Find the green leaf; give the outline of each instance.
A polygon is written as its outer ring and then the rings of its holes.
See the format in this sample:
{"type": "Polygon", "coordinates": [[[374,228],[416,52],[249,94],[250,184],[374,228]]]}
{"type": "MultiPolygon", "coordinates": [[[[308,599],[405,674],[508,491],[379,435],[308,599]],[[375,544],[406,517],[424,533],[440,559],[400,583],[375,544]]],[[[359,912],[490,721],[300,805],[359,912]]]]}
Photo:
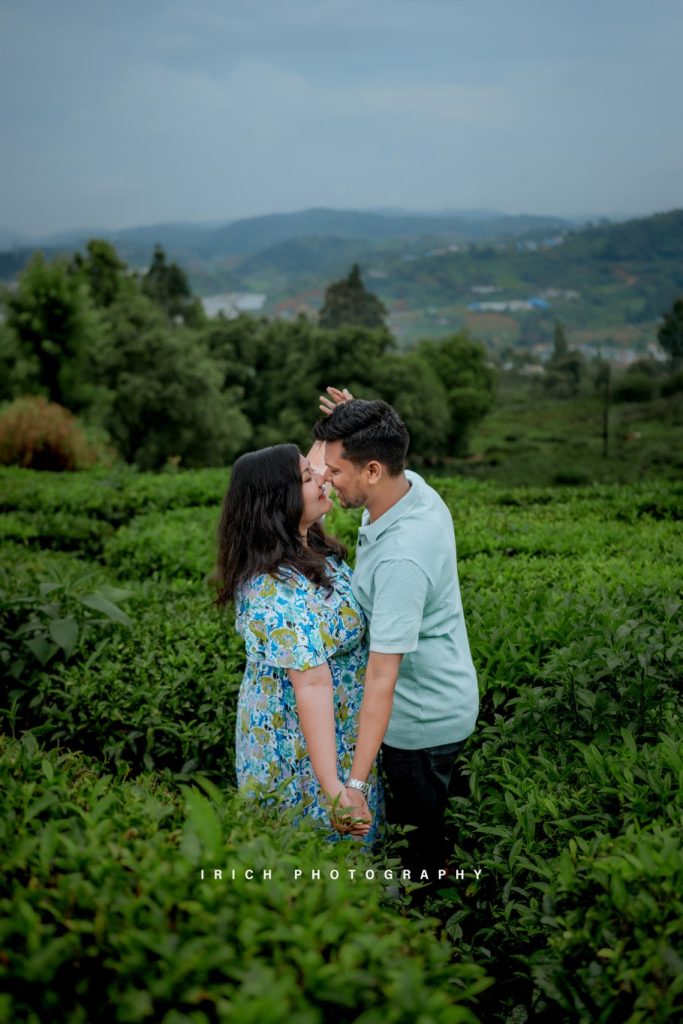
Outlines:
{"type": "Polygon", "coordinates": [[[115,604],[102,595],[96,593],[81,597],[81,603],[85,606],[102,613],[109,618],[129,627],[132,626],[132,620],[115,604]]]}
{"type": "Polygon", "coordinates": [[[134,591],[107,585],[102,585],[99,591],[105,598],[114,603],[117,603],[133,596],[134,591]]]}
{"type": "Polygon", "coordinates": [[[202,788],[210,799],[217,803],[221,801],[223,795],[217,786],[207,778],[200,774],[196,774],[193,781],[202,788]]]}
{"type": "Polygon", "coordinates": [[[25,643],[44,667],[58,649],[58,645],[50,642],[46,636],[37,636],[25,643]]]}
{"type": "Polygon", "coordinates": [[[186,803],[187,822],[191,829],[195,832],[202,844],[206,853],[210,855],[217,855],[222,845],[222,828],[218,817],[210,801],[196,789],[183,786],[186,803]]]}
{"type": "Polygon", "coordinates": [[[49,624],[49,633],[53,640],[64,652],[67,658],[70,658],[73,653],[78,639],[79,629],[77,622],[72,618],[61,618],[51,620],[49,624]]]}
{"type": "Polygon", "coordinates": [[[40,592],[43,597],[55,590],[61,589],[63,588],[63,584],[55,582],[46,582],[39,585],[40,592]]]}
{"type": "Polygon", "coordinates": [[[53,805],[59,799],[55,793],[48,791],[29,805],[26,810],[24,816],[24,821],[29,821],[43,812],[47,808],[53,805]]]}
{"type": "Polygon", "coordinates": [[[622,727],[621,732],[622,738],[625,746],[631,753],[635,754],[637,751],[637,747],[635,739],[632,732],[622,727]]]}
{"type": "Polygon", "coordinates": [[[59,617],[60,609],[58,605],[54,604],[47,604],[45,605],[38,606],[38,610],[48,617],[53,619],[59,617]]]}

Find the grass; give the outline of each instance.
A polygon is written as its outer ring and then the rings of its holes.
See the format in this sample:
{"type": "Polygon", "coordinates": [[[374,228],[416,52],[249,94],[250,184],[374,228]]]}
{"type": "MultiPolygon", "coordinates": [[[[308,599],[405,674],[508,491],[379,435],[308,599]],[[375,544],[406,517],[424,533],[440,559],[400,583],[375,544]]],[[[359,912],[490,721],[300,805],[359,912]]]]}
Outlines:
{"type": "Polygon", "coordinates": [[[458,472],[469,477],[494,481],[509,486],[545,486],[557,484],[622,483],[661,479],[678,480],[683,476],[683,395],[641,403],[611,404],[609,411],[609,432],[608,455],[604,455],[603,428],[604,407],[598,394],[586,392],[573,399],[562,400],[549,397],[544,393],[542,381],[502,379],[494,408],[471,436],[468,456],[457,463],[458,472]]]}

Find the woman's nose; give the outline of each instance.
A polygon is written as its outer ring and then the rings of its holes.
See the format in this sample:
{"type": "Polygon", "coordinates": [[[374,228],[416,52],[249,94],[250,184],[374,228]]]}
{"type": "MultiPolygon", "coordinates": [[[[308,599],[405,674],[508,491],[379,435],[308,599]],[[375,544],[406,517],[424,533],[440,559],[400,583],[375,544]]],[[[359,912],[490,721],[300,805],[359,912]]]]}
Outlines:
{"type": "Polygon", "coordinates": [[[326,466],[323,470],[316,470],[315,473],[318,484],[323,492],[327,495],[329,495],[331,476],[326,466]]]}

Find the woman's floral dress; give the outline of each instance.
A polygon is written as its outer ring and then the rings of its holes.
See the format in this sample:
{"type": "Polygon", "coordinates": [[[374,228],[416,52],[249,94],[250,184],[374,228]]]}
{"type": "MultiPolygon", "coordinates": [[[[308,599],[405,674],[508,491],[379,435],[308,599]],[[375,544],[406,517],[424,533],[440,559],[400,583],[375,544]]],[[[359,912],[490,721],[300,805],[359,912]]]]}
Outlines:
{"type": "MultiPolygon", "coordinates": [[[[288,805],[301,805],[302,814],[320,821],[327,829],[331,840],[344,838],[329,825],[329,810],[314,773],[299,722],[294,690],[287,674],[288,667],[302,671],[327,662],[332,675],[339,778],[346,779],[351,769],[368,654],[365,617],[351,590],[351,569],[344,563],[328,559],[326,564],[333,587],[331,595],[294,570],[285,569],[286,579],[280,580],[262,573],[239,586],[236,596],[236,627],[246,644],[247,663],[238,698],[236,734],[236,762],[238,786],[242,790],[254,782],[282,792],[288,805]]],[[[368,780],[372,785],[369,804],[374,818],[364,843],[376,842],[385,812],[376,763],[368,780]]]]}

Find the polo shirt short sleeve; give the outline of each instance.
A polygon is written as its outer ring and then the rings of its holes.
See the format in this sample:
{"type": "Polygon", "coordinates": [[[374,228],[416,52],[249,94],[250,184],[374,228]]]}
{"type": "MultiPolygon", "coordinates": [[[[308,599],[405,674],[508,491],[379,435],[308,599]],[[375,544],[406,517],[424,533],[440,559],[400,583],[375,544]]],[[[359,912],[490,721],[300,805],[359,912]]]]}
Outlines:
{"type": "Polygon", "coordinates": [[[385,560],[378,565],[374,575],[374,592],[372,616],[370,631],[370,650],[380,653],[403,654],[416,651],[423,617],[423,611],[429,584],[426,574],[414,561],[385,560]]]}

